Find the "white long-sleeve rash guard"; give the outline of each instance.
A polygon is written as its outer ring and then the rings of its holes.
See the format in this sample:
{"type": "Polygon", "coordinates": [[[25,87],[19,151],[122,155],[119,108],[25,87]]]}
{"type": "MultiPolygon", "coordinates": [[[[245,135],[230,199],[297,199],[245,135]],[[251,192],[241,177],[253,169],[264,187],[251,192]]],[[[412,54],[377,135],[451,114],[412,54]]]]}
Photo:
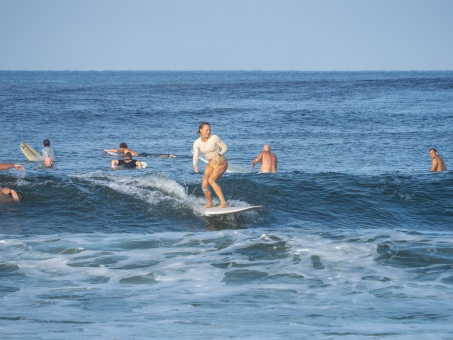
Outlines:
{"type": "Polygon", "coordinates": [[[201,137],[196,140],[193,145],[193,164],[194,166],[198,165],[198,160],[200,150],[204,155],[207,160],[210,160],[219,154],[224,155],[228,150],[227,145],[216,135],[210,135],[207,141],[205,142],[201,141],[201,137]]]}

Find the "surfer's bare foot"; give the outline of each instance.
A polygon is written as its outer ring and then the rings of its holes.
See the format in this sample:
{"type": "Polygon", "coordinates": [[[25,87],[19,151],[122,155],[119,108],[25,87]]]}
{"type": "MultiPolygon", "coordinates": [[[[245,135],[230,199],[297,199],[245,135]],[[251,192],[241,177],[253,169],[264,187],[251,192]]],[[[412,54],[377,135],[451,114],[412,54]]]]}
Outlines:
{"type": "Polygon", "coordinates": [[[204,208],[208,208],[212,207],[212,203],[207,203],[209,204],[204,205],[204,208]]]}
{"type": "Polygon", "coordinates": [[[227,206],[227,204],[225,203],[223,204],[221,204],[216,207],[218,208],[226,208],[227,206]]]}

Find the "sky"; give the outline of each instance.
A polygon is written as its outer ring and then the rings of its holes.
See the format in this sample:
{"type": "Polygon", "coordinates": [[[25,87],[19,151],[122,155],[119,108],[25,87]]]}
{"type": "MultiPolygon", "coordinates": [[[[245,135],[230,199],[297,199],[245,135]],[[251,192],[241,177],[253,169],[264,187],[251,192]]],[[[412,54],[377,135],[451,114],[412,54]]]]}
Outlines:
{"type": "Polygon", "coordinates": [[[363,70],[453,70],[453,0],[0,0],[0,70],[267,70],[336,71],[363,70]]]}

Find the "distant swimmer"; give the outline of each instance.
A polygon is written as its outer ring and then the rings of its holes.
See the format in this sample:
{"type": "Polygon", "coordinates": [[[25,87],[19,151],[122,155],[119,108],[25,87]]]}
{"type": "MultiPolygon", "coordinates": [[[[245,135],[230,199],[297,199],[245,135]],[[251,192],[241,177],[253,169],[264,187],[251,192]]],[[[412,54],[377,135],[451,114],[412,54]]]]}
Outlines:
{"type": "Polygon", "coordinates": [[[254,167],[256,163],[257,163],[261,162],[260,171],[263,173],[276,173],[277,171],[277,167],[278,163],[277,156],[273,153],[271,151],[271,147],[267,144],[265,144],[262,151],[259,154],[251,163],[252,167],[254,167]]]}
{"type": "MultiPolygon", "coordinates": [[[[121,142],[119,146],[119,149],[115,149],[103,150],[106,152],[110,152],[121,153],[124,155],[128,152],[130,152],[132,156],[149,157],[157,156],[149,153],[139,153],[133,150],[128,147],[127,143],[123,142],[121,142]]],[[[165,158],[176,158],[176,156],[172,154],[159,154],[158,157],[165,158]]]]}
{"type": "Polygon", "coordinates": [[[439,172],[444,171],[446,170],[446,166],[444,161],[443,158],[439,157],[435,148],[430,148],[429,150],[429,154],[432,159],[432,166],[430,170],[432,172],[439,172]]]}
{"type": "Polygon", "coordinates": [[[111,165],[112,169],[133,169],[137,168],[142,169],[142,165],[141,162],[132,159],[132,155],[130,152],[126,152],[126,153],[123,160],[112,160],[111,165]]]}
{"type": "Polygon", "coordinates": [[[43,142],[44,147],[42,150],[42,155],[44,158],[49,157],[50,157],[53,162],[57,161],[55,150],[53,147],[50,147],[50,143],[49,139],[45,139],[43,142]]]}
{"type": "MultiPolygon", "coordinates": [[[[0,193],[5,196],[9,196],[13,198],[14,201],[19,201],[20,199],[19,195],[17,193],[14,189],[9,189],[11,188],[3,187],[5,188],[0,188],[0,193]]],[[[0,163],[0,170],[6,170],[14,168],[15,169],[19,171],[23,171],[24,167],[22,165],[18,164],[4,163],[0,163]]]]}
{"type": "Polygon", "coordinates": [[[207,208],[212,207],[212,194],[209,187],[212,187],[221,202],[218,208],[225,208],[227,205],[221,188],[217,182],[222,176],[228,168],[228,162],[224,155],[228,150],[227,145],[216,135],[211,134],[210,124],[206,122],[199,124],[199,128],[197,133],[201,135],[193,144],[193,164],[194,172],[198,174],[199,170],[198,163],[200,152],[204,154],[205,158],[209,161],[205,168],[202,181],[202,190],[207,200],[207,204],[203,207],[207,208]]]}

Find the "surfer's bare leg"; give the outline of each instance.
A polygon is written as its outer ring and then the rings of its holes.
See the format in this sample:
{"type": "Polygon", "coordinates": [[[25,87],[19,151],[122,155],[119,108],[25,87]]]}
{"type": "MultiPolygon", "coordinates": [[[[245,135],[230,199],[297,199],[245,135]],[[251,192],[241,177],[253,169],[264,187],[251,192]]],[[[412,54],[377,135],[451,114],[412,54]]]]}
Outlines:
{"type": "Polygon", "coordinates": [[[207,208],[212,207],[212,195],[210,190],[208,186],[207,188],[202,188],[204,194],[208,202],[204,207],[207,208]]]}
{"type": "Polygon", "coordinates": [[[218,208],[223,208],[227,207],[227,204],[224,197],[221,187],[215,182],[224,174],[228,167],[228,163],[226,159],[221,163],[214,169],[209,177],[208,182],[210,186],[211,186],[218,197],[220,201],[220,205],[218,205],[218,208]]]}
{"type": "Polygon", "coordinates": [[[202,189],[205,196],[207,200],[207,204],[203,207],[207,208],[212,207],[212,194],[209,188],[209,180],[208,180],[212,172],[213,168],[208,164],[205,169],[203,176],[202,185],[202,189]]]}

